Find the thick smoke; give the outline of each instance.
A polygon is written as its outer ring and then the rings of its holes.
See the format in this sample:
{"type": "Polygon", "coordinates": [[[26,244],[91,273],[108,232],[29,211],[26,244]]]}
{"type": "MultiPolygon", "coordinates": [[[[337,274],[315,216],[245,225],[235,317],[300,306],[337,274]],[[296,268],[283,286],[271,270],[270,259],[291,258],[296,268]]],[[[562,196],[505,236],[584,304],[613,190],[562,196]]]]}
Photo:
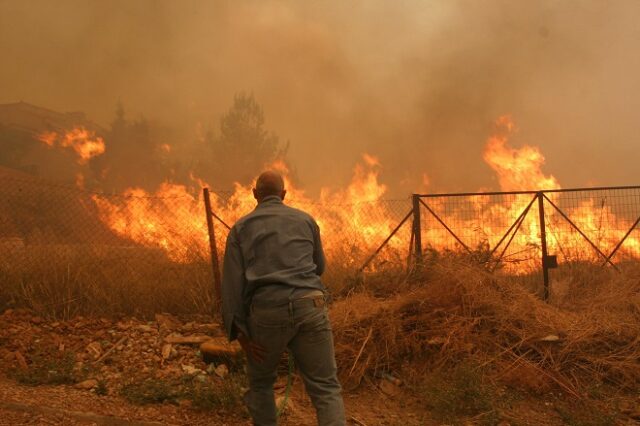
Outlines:
{"type": "Polygon", "coordinates": [[[324,185],[343,185],[363,152],[381,157],[383,179],[397,195],[423,189],[423,174],[427,174],[431,190],[473,190],[498,186],[482,157],[482,150],[496,117],[510,113],[520,130],[514,143],[538,144],[547,159],[547,167],[565,187],[589,184],[638,184],[633,159],[638,157],[640,146],[635,140],[640,124],[636,117],[640,100],[640,57],[635,52],[639,33],[640,3],[631,0],[606,3],[595,1],[441,1],[293,2],[270,1],[162,1],[0,0],[0,102],[24,101],[62,111],[79,110],[106,126],[113,120],[117,101],[121,101],[132,118],[143,116],[170,129],[171,144],[186,147],[201,143],[205,132],[216,129],[219,118],[229,108],[237,92],[251,91],[264,108],[268,128],[290,143],[289,155],[303,186],[315,190],[324,185]]]}

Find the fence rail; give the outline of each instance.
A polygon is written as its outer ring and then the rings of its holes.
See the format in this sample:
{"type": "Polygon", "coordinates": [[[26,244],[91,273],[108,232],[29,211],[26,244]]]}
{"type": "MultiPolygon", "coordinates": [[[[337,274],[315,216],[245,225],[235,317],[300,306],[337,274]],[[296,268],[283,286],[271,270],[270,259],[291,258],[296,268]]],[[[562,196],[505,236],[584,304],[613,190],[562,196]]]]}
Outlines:
{"type": "MultiPolygon", "coordinates": [[[[167,185],[160,196],[137,191],[116,195],[85,191],[71,186],[55,185],[36,178],[0,171],[0,279],[4,280],[0,293],[0,307],[16,304],[61,306],[56,312],[100,312],[115,309],[124,312],[208,312],[218,293],[210,282],[220,283],[220,262],[229,226],[255,206],[249,195],[219,191],[189,191],[183,187],[167,185]],[[90,299],[96,301],[90,310],[85,303],[90,299]]],[[[326,280],[330,286],[355,275],[389,271],[398,273],[432,262],[445,255],[462,255],[486,266],[491,271],[528,277],[544,284],[543,297],[547,297],[556,266],[584,262],[620,269],[640,258],[640,186],[557,190],[442,194],[414,194],[411,198],[354,203],[320,202],[291,199],[287,203],[311,213],[319,222],[330,263],[326,280]]]]}
{"type": "Polygon", "coordinates": [[[438,194],[413,194],[414,222],[413,226],[414,262],[421,262],[425,248],[420,241],[425,241],[428,249],[461,251],[476,255],[494,270],[500,266],[515,273],[539,269],[542,274],[544,299],[549,297],[550,270],[562,263],[579,262],[596,262],[619,269],[619,264],[640,258],[640,185],[611,187],[560,189],[540,191],[526,191],[438,194]]]}

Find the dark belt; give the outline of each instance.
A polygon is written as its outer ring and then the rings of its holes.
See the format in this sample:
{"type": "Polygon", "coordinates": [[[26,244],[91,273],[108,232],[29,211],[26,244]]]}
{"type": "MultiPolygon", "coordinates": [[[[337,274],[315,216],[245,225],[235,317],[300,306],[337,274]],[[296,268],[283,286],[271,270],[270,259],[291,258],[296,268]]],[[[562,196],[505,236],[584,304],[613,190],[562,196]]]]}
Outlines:
{"type": "Polygon", "coordinates": [[[274,304],[257,301],[253,301],[251,305],[251,310],[256,309],[273,309],[288,306],[291,308],[311,306],[320,307],[324,306],[326,302],[324,295],[320,295],[316,296],[297,298],[292,300],[284,301],[279,302],[274,304]]]}

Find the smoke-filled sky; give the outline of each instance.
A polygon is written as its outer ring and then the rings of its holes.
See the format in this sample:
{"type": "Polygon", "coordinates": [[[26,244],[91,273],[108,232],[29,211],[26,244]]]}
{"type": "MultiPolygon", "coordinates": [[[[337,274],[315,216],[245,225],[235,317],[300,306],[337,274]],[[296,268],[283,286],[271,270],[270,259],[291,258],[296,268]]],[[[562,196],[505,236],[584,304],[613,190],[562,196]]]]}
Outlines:
{"type": "Polygon", "coordinates": [[[399,194],[423,189],[423,174],[429,175],[429,190],[472,190],[497,187],[497,180],[482,159],[482,149],[498,115],[511,114],[519,129],[513,145],[538,145],[547,159],[546,169],[565,186],[639,184],[636,161],[640,156],[640,53],[640,2],[634,1],[412,1],[294,1],[0,0],[0,103],[21,100],[60,111],[82,110],[92,119],[106,126],[113,118],[116,104],[120,99],[131,117],[142,116],[179,130],[183,143],[197,143],[201,129],[214,128],[221,114],[230,107],[235,92],[252,92],[265,111],[267,127],[290,142],[290,157],[303,186],[316,190],[319,186],[347,184],[353,165],[365,152],[381,158],[381,178],[399,194]]]}

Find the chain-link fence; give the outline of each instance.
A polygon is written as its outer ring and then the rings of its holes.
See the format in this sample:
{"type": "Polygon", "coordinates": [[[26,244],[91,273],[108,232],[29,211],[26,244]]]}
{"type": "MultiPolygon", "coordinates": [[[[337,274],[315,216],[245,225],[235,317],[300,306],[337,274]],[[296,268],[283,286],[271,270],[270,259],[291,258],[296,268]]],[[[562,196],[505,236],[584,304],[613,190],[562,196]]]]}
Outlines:
{"type": "MultiPolygon", "coordinates": [[[[403,272],[407,265],[407,256],[410,248],[411,230],[408,224],[396,230],[399,225],[406,223],[406,218],[411,215],[411,199],[364,201],[352,203],[320,202],[312,202],[305,198],[294,197],[287,197],[286,204],[309,213],[315,218],[321,229],[322,242],[329,266],[323,278],[326,284],[335,292],[340,292],[359,278],[363,272],[403,272]]],[[[245,193],[239,201],[237,193],[230,197],[222,197],[217,192],[212,193],[211,212],[213,219],[213,233],[220,259],[224,250],[223,243],[226,239],[230,225],[253,209],[255,202],[245,203],[251,197],[245,193]]]]}
{"type": "MultiPolygon", "coordinates": [[[[210,193],[211,231],[208,226],[203,193],[177,185],[165,184],[152,196],[141,190],[132,189],[123,194],[96,193],[69,186],[54,185],[28,175],[1,171],[0,178],[0,276],[2,284],[0,307],[26,306],[55,315],[134,313],[145,316],[156,312],[193,313],[209,312],[214,302],[211,233],[215,238],[217,255],[222,259],[228,227],[256,206],[249,189],[239,189],[233,192],[217,191],[210,193]]],[[[325,199],[317,203],[293,194],[286,203],[308,212],[319,222],[329,266],[324,282],[337,293],[355,277],[370,274],[403,274],[412,260],[432,261],[449,256],[462,256],[485,265],[488,269],[526,278],[537,285],[547,283],[553,267],[584,262],[612,265],[618,269],[640,257],[640,187],[556,191],[465,194],[416,195],[409,199],[343,203],[325,199]]]]}
{"type": "MultiPolygon", "coordinates": [[[[193,313],[210,312],[213,305],[213,276],[209,235],[202,192],[177,185],[165,184],[152,196],[141,190],[132,189],[122,194],[95,193],[70,186],[55,185],[28,175],[0,172],[0,277],[2,284],[0,307],[25,306],[57,316],[80,314],[109,315],[119,312],[147,316],[156,312],[193,313]]],[[[293,196],[286,203],[312,213],[321,227],[324,246],[331,266],[326,277],[327,284],[334,287],[357,274],[364,263],[410,209],[410,200],[365,202],[346,204],[315,203],[293,196]]],[[[219,257],[223,256],[228,226],[253,209],[256,204],[248,190],[210,192],[216,246],[219,257]]],[[[367,270],[402,269],[405,265],[411,230],[406,226],[404,232],[397,235],[368,264],[367,270]]]]}
{"type": "Polygon", "coordinates": [[[198,194],[190,194],[177,187],[167,187],[160,197],[148,197],[139,189],[118,195],[94,193],[71,187],[54,185],[26,175],[14,176],[4,172],[0,177],[0,278],[2,285],[0,307],[24,306],[56,316],[69,316],[77,314],[112,315],[120,312],[145,316],[162,311],[181,313],[207,312],[211,307],[212,291],[207,236],[203,207],[198,194]]]}
{"type": "Polygon", "coordinates": [[[534,288],[538,287],[541,295],[548,298],[551,269],[585,263],[608,265],[620,270],[628,261],[637,261],[640,256],[640,187],[610,187],[604,188],[464,194],[414,195],[414,204],[414,233],[419,241],[415,251],[422,255],[423,244],[427,255],[447,253],[467,256],[487,266],[491,271],[500,270],[525,280],[534,288]]]}

